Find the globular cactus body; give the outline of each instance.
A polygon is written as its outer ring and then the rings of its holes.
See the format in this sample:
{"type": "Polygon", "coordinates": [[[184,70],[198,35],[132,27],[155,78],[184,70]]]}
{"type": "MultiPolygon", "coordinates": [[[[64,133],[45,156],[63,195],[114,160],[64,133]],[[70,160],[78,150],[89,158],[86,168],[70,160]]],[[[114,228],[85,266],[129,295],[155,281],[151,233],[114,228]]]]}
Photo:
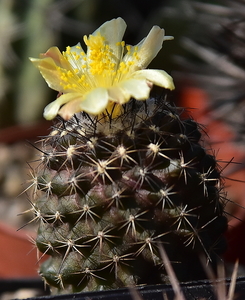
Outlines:
{"type": "Polygon", "coordinates": [[[124,113],[116,119],[92,117],[84,113],[78,114],[68,121],[59,121],[53,128],[49,136],[43,139],[42,162],[34,176],[38,196],[32,206],[36,216],[40,221],[36,242],[38,249],[51,257],[41,265],[40,273],[46,282],[60,290],[73,291],[107,289],[131,285],[169,282],[159,250],[163,246],[166,250],[180,281],[202,278],[203,273],[198,266],[200,257],[204,256],[211,262],[215,262],[217,253],[222,252],[225,244],[222,235],[227,225],[221,201],[220,172],[214,156],[206,152],[199,142],[201,136],[198,124],[191,119],[181,120],[181,110],[174,107],[164,101],[151,99],[144,103],[137,103],[133,100],[124,106],[124,113]]]}

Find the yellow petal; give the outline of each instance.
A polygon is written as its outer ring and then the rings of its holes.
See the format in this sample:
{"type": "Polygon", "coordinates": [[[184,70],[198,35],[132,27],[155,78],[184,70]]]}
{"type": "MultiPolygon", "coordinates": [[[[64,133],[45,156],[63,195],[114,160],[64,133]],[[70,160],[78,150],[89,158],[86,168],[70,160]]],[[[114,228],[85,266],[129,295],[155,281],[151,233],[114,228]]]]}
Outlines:
{"type": "MultiPolygon", "coordinates": [[[[118,104],[114,102],[109,101],[107,106],[106,109],[106,114],[107,118],[109,116],[111,116],[109,117],[113,119],[121,115],[123,112],[124,111],[121,104],[118,104]]],[[[104,114],[103,119],[105,116],[105,111],[104,114]]]]}
{"type": "Polygon", "coordinates": [[[145,69],[158,53],[161,50],[164,39],[165,32],[164,29],[163,29],[158,26],[154,26],[149,33],[146,38],[145,38],[139,43],[135,46],[134,47],[130,47],[130,51],[124,56],[123,61],[127,62],[133,59],[134,63],[131,68],[130,67],[131,72],[142,69],[145,69]]]}
{"type": "Polygon", "coordinates": [[[105,40],[109,46],[113,51],[117,58],[121,58],[121,53],[122,49],[123,48],[118,45],[118,42],[121,42],[127,26],[125,22],[122,18],[119,17],[119,18],[108,21],[101,25],[92,35],[96,35],[99,33],[103,38],[104,36],[105,40]]]}
{"type": "MultiPolygon", "coordinates": [[[[31,62],[40,70],[40,72],[50,88],[60,92],[64,92],[62,87],[60,83],[61,81],[61,70],[64,69],[65,71],[72,70],[72,67],[70,63],[66,60],[57,47],[52,47],[45,53],[40,54],[40,58],[38,59],[34,58],[30,58],[31,62]]],[[[67,89],[66,92],[68,92],[67,89]]]]}
{"type": "Polygon", "coordinates": [[[92,33],[92,35],[97,35],[99,32],[102,36],[106,37],[104,38],[114,44],[118,42],[119,41],[121,41],[127,26],[124,20],[120,17],[113,19],[102,24],[97,30],[92,33]]]}
{"type": "Polygon", "coordinates": [[[140,70],[133,73],[132,76],[134,78],[145,79],[149,81],[158,86],[168,89],[173,90],[175,87],[173,82],[173,78],[166,72],[162,70],[144,69],[146,70],[140,70]]]}
{"type": "Polygon", "coordinates": [[[40,58],[48,58],[48,57],[52,59],[56,65],[60,67],[65,69],[69,69],[70,68],[70,64],[69,63],[64,57],[61,53],[59,49],[56,47],[52,47],[45,53],[40,54],[40,58]]]}
{"type": "Polygon", "coordinates": [[[144,78],[142,79],[131,79],[121,82],[119,86],[128,94],[132,97],[137,100],[144,100],[148,98],[151,89],[147,82],[148,81],[144,78]]]}
{"type": "Polygon", "coordinates": [[[74,99],[63,106],[61,108],[58,113],[64,120],[68,120],[76,113],[81,112],[80,106],[82,99],[80,96],[78,99],[74,98],[74,99]]]}
{"type": "Polygon", "coordinates": [[[60,72],[57,67],[57,66],[52,58],[48,57],[47,58],[41,59],[30,58],[30,59],[34,65],[38,68],[41,74],[47,83],[49,87],[57,91],[62,92],[63,92],[63,89],[61,85],[60,84],[61,81],[60,76],[60,72]]]}
{"type": "Polygon", "coordinates": [[[131,97],[131,94],[129,93],[121,87],[119,86],[115,86],[108,89],[108,91],[109,100],[111,100],[113,102],[120,103],[118,104],[123,104],[127,102],[128,102],[131,97]]]}
{"type": "Polygon", "coordinates": [[[80,104],[80,111],[84,111],[90,114],[96,115],[99,114],[105,110],[108,104],[109,99],[108,98],[108,93],[106,88],[101,88],[100,87],[93,89],[93,90],[85,95],[82,102],[80,104]]]}
{"type": "Polygon", "coordinates": [[[141,41],[138,46],[139,48],[138,53],[138,57],[139,55],[140,59],[138,63],[139,68],[142,69],[146,68],[149,64],[155,57],[158,53],[161,50],[164,39],[165,32],[164,29],[163,29],[158,26],[153,26],[153,27],[149,33],[146,38],[141,41]]]}
{"type": "Polygon", "coordinates": [[[45,107],[43,116],[48,120],[51,120],[56,117],[58,113],[61,106],[66,103],[70,101],[73,101],[77,99],[82,99],[82,95],[79,93],[67,93],[69,94],[64,94],[62,95],[45,107]]]}

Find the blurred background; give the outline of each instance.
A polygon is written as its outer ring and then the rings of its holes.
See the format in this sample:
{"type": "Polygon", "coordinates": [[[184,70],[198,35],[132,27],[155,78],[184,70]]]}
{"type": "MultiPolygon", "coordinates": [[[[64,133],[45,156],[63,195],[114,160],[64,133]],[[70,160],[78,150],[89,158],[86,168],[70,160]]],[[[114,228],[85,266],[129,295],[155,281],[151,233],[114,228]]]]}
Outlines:
{"type": "MultiPolygon", "coordinates": [[[[206,132],[204,136],[206,147],[217,156],[222,173],[225,178],[226,193],[223,198],[228,198],[226,211],[230,221],[227,235],[228,247],[225,259],[232,264],[238,256],[242,266],[245,262],[244,248],[245,232],[244,222],[245,218],[245,181],[245,122],[244,118],[245,106],[245,0],[200,1],[190,0],[36,0],[0,0],[0,234],[12,235],[15,242],[13,247],[16,252],[16,241],[22,238],[22,253],[30,252],[27,259],[31,264],[30,270],[26,274],[0,266],[0,278],[24,276],[37,276],[35,263],[36,253],[29,250],[33,247],[26,236],[35,236],[35,222],[16,233],[16,229],[25,225],[31,219],[28,214],[17,215],[31,208],[27,196],[23,191],[31,178],[28,162],[32,164],[32,169],[39,163],[38,152],[31,144],[38,146],[38,138],[47,134],[52,122],[45,121],[42,116],[44,107],[56,97],[56,92],[49,89],[36,68],[29,62],[29,57],[37,57],[52,46],[58,46],[61,51],[81,41],[83,36],[91,33],[106,21],[121,16],[128,25],[124,40],[129,44],[135,44],[145,37],[153,25],[158,25],[166,30],[166,35],[173,35],[175,40],[166,42],[156,59],[151,63],[150,67],[167,70],[173,77],[176,85],[176,90],[170,98],[178,106],[187,107],[194,119],[203,124],[206,132]]],[[[19,258],[16,258],[17,269],[21,269],[19,258]]],[[[8,240],[6,247],[8,255],[11,247],[8,240]]],[[[3,257],[4,247],[0,247],[0,257],[3,257]]]]}

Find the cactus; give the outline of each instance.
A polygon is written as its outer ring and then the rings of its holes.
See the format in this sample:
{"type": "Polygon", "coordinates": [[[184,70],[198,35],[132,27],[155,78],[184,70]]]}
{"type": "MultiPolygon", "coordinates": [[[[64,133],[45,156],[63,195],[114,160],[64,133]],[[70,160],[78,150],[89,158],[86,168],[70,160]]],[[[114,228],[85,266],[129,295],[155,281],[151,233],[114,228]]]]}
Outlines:
{"type": "Polygon", "coordinates": [[[228,224],[223,212],[224,206],[221,173],[215,157],[201,145],[201,127],[184,110],[170,103],[168,89],[174,89],[172,79],[165,71],[145,69],[161,48],[163,41],[169,39],[159,27],[154,26],[146,38],[135,46],[127,46],[121,41],[126,25],[120,17],[105,23],[94,34],[84,38],[87,48],[87,55],[82,49],[80,44],[69,48],[62,54],[54,46],[38,59],[32,59],[51,88],[60,92],[59,97],[45,108],[44,116],[48,119],[56,118],[50,134],[42,139],[40,164],[33,174],[34,191],[31,202],[31,210],[34,214],[32,221],[39,221],[39,226],[35,243],[40,252],[50,256],[41,266],[39,271],[45,282],[54,288],[58,293],[108,289],[143,284],[169,283],[160,249],[164,247],[180,282],[205,277],[199,258],[203,257],[213,266],[225,248],[223,234],[228,224]],[[149,95],[153,85],[163,86],[165,96],[154,98],[149,95]]]}

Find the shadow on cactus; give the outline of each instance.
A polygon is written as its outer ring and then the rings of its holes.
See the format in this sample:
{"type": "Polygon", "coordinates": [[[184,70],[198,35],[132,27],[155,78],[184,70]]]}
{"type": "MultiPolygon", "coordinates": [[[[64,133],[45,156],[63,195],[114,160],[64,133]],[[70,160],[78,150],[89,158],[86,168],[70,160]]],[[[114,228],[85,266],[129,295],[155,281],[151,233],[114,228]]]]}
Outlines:
{"type": "Polygon", "coordinates": [[[226,247],[222,233],[227,229],[227,221],[224,215],[224,197],[220,170],[215,158],[201,144],[201,128],[193,119],[186,116],[184,109],[176,107],[168,101],[168,90],[174,88],[172,79],[165,71],[145,69],[161,48],[163,41],[171,37],[164,37],[164,30],[154,26],[146,38],[135,46],[127,46],[121,41],[126,25],[122,19],[118,18],[104,24],[90,36],[84,38],[87,48],[86,54],[80,45],[69,47],[62,55],[57,48],[52,48],[39,59],[32,59],[51,88],[60,92],[60,96],[45,109],[45,117],[51,119],[59,114],[49,135],[43,138],[39,166],[33,175],[31,209],[34,214],[33,221],[39,221],[39,227],[35,243],[39,251],[51,257],[40,266],[40,275],[57,293],[99,290],[144,284],[170,283],[161,254],[162,244],[180,281],[195,280],[206,277],[199,259],[203,255],[207,262],[213,267],[226,247]],[[154,98],[149,95],[153,84],[164,88],[164,96],[154,98]]]}

